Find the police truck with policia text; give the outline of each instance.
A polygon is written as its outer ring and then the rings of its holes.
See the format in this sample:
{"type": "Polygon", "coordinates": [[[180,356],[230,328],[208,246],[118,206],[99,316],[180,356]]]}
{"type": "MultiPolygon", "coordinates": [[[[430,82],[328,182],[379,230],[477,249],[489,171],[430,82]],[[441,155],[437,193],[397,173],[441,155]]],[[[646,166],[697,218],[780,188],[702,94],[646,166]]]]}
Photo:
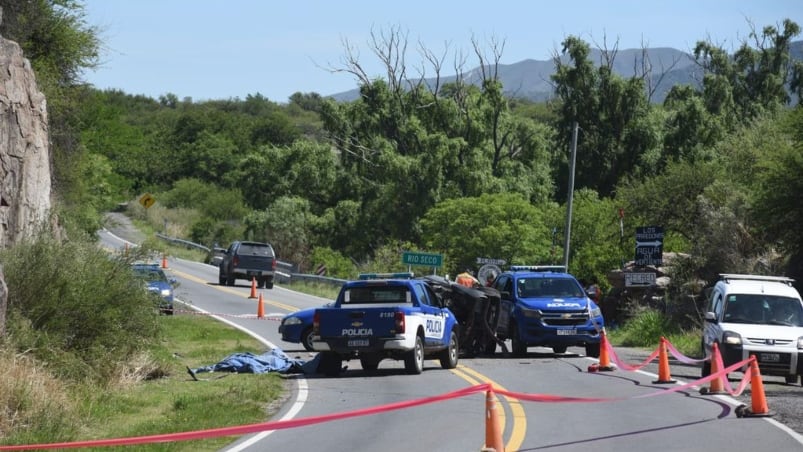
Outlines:
{"type": "Polygon", "coordinates": [[[412,273],[370,274],[360,275],[361,279],[347,282],[343,285],[333,306],[316,309],[313,319],[313,349],[320,353],[319,371],[328,376],[336,376],[341,372],[343,361],[358,359],[363,369],[368,372],[375,371],[383,359],[403,360],[406,372],[410,374],[421,374],[425,358],[437,358],[444,369],[454,369],[458,362],[458,324],[454,315],[443,303],[442,299],[424,279],[412,279],[412,273]]]}

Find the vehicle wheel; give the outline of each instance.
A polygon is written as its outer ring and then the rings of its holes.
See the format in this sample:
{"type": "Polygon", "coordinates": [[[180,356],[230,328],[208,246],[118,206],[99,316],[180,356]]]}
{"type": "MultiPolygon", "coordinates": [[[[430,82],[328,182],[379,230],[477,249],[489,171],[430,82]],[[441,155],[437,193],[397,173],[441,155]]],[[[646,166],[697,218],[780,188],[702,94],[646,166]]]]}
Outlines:
{"type": "Polygon", "coordinates": [[[227,281],[225,276],[224,274],[220,274],[219,277],[219,285],[221,286],[225,285],[227,281]]]}
{"type": "Polygon", "coordinates": [[[552,346],[553,353],[558,354],[562,354],[566,352],[567,348],[567,346],[552,346]]]}
{"type": "Polygon", "coordinates": [[[789,375],[785,376],[785,382],[788,384],[796,384],[798,380],[798,376],[796,375],[789,375]]]}
{"type": "Polygon", "coordinates": [[[489,339],[485,346],[484,353],[486,355],[494,355],[496,350],[497,344],[496,340],[492,339],[489,339]]]}
{"type": "Polygon", "coordinates": [[[235,284],[236,278],[232,275],[227,277],[226,284],[228,286],[234,286],[235,284]]]}
{"type": "Polygon", "coordinates": [[[313,332],[312,327],[307,327],[302,333],[300,338],[303,346],[307,351],[313,351],[313,342],[312,344],[313,332]]]}
{"type": "Polygon", "coordinates": [[[404,359],[405,369],[408,374],[418,374],[422,373],[424,364],[424,350],[423,341],[420,335],[416,335],[414,348],[407,353],[404,359]]]}
{"type": "Polygon", "coordinates": [[[342,361],[339,355],[335,353],[327,352],[321,352],[321,358],[318,367],[318,371],[322,373],[328,377],[334,377],[338,376],[341,372],[342,368],[342,361]]]}
{"type": "Polygon", "coordinates": [[[457,366],[458,362],[458,357],[459,351],[457,334],[453,331],[450,334],[450,338],[448,347],[441,352],[440,361],[442,368],[447,369],[453,369],[457,366]]]}
{"type": "Polygon", "coordinates": [[[711,362],[709,361],[705,361],[702,365],[701,373],[701,377],[706,377],[710,375],[711,373],[711,362]]]}
{"type": "MultiPolygon", "coordinates": [[[[710,359],[708,360],[703,362],[701,372],[701,377],[706,377],[711,374],[711,363],[710,359]]],[[[702,356],[704,357],[708,354],[707,353],[704,343],[701,343],[702,356]]],[[[712,355],[711,359],[714,359],[712,355]]]]}
{"type": "Polygon", "coordinates": [[[269,281],[267,282],[266,282],[265,286],[267,289],[271,289],[275,286],[274,285],[273,281],[269,281]]]}
{"type": "Polygon", "coordinates": [[[512,351],[513,355],[517,357],[522,357],[526,355],[527,351],[527,347],[525,343],[521,339],[519,333],[517,324],[513,323],[511,326],[511,331],[512,351]]]}
{"type": "Polygon", "coordinates": [[[595,343],[597,344],[587,344],[585,347],[585,353],[587,357],[599,358],[600,354],[600,343],[595,343]]]}
{"type": "Polygon", "coordinates": [[[265,279],[263,278],[257,278],[256,283],[257,281],[257,288],[261,289],[265,287],[265,279]]]}
{"type": "Polygon", "coordinates": [[[360,364],[364,371],[369,372],[374,372],[377,370],[380,359],[376,357],[372,356],[360,357],[360,364]]]}

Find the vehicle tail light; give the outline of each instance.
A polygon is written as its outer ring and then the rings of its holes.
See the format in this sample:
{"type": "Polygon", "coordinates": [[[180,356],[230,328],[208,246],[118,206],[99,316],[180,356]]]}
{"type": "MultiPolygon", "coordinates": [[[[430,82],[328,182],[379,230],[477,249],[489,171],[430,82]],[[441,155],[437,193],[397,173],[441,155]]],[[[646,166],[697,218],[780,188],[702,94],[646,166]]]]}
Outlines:
{"type": "Polygon", "coordinates": [[[316,311],[313,316],[313,334],[316,335],[320,335],[320,316],[318,312],[316,311]]]}
{"type": "Polygon", "coordinates": [[[277,266],[277,260],[275,259],[273,259],[271,265],[272,270],[275,270],[277,266]]]}
{"type": "Polygon", "coordinates": [[[395,311],[395,328],[396,334],[405,334],[405,317],[403,311],[395,311]]]}
{"type": "Polygon", "coordinates": [[[232,258],[232,266],[234,267],[238,267],[239,263],[239,258],[240,257],[236,256],[232,258]]]}

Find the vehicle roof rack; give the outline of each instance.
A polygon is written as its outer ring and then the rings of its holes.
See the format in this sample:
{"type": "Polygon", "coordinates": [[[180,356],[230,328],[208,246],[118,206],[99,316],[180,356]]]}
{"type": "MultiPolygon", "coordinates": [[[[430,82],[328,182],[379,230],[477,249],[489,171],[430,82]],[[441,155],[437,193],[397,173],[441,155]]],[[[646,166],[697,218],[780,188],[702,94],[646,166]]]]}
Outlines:
{"type": "Polygon", "coordinates": [[[775,276],[753,275],[739,274],[720,274],[720,279],[728,282],[732,280],[742,280],[763,281],[782,282],[790,285],[795,282],[794,278],[775,276]]]}
{"type": "Polygon", "coordinates": [[[410,272],[400,272],[398,273],[361,273],[357,276],[359,280],[388,279],[411,279],[414,277],[414,273],[410,272]]]}
{"type": "Polygon", "coordinates": [[[558,265],[510,265],[510,270],[514,272],[522,271],[541,272],[566,273],[566,266],[558,265]]]}

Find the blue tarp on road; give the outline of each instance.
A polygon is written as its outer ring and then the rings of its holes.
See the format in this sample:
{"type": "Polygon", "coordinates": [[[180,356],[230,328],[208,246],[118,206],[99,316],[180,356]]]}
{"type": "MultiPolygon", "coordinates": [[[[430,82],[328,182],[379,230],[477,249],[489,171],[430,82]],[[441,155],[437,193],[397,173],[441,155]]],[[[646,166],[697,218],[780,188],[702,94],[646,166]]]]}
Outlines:
{"type": "Polygon", "coordinates": [[[216,364],[188,370],[193,377],[195,373],[216,372],[253,373],[258,374],[270,372],[291,373],[314,373],[317,368],[317,360],[315,359],[309,362],[296,358],[291,358],[284,353],[281,349],[277,348],[259,355],[248,352],[237,353],[230,355],[216,364]]]}

